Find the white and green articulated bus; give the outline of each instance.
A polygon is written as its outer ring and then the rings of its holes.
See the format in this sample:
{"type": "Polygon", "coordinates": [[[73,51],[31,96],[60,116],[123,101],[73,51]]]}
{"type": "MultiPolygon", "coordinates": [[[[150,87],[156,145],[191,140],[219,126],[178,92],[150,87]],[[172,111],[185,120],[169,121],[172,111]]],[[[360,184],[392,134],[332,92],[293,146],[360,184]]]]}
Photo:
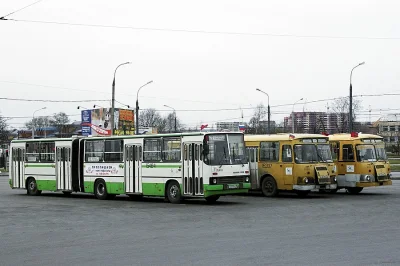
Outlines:
{"type": "Polygon", "coordinates": [[[204,198],[209,202],[215,202],[222,195],[242,193],[247,193],[250,187],[249,176],[249,168],[246,157],[243,134],[222,132],[208,133],[185,133],[131,136],[96,137],[81,137],[62,139],[44,139],[18,140],[12,141],[10,149],[10,188],[26,189],[29,195],[40,195],[42,191],[61,191],[65,194],[76,192],[92,193],[99,199],[109,199],[121,194],[126,194],[131,197],[150,196],[157,196],[164,197],[173,203],[178,203],[184,198],[204,198]]]}

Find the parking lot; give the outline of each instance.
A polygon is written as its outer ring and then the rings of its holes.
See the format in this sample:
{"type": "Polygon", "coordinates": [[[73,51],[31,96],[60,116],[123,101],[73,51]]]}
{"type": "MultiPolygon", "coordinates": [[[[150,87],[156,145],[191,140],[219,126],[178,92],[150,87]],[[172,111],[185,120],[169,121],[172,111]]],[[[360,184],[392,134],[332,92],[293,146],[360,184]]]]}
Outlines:
{"type": "Polygon", "coordinates": [[[393,186],[366,189],[359,195],[348,195],[343,191],[331,196],[315,193],[303,199],[291,194],[285,194],[275,198],[265,198],[256,193],[250,196],[226,196],[214,205],[207,205],[204,200],[188,200],[179,205],[167,204],[161,199],[147,199],[132,201],[123,195],[111,201],[96,200],[93,195],[77,194],[67,197],[59,193],[45,193],[38,197],[30,197],[22,190],[10,190],[7,176],[0,176],[0,265],[227,265],[353,265],[400,264],[399,246],[400,242],[400,181],[393,181],[393,186]]]}

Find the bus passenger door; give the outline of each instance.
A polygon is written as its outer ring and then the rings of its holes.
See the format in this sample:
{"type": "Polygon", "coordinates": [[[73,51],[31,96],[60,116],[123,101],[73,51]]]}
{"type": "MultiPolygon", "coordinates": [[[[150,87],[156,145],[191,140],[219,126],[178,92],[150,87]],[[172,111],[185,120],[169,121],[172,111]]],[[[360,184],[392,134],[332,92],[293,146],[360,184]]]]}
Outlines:
{"type": "Polygon", "coordinates": [[[142,161],[142,147],[137,145],[126,145],[125,148],[125,193],[141,193],[142,191],[141,169],[142,161]]]}
{"type": "Polygon", "coordinates": [[[184,153],[183,164],[183,194],[189,196],[200,195],[204,195],[203,186],[204,182],[203,177],[203,171],[202,167],[203,165],[202,148],[202,144],[194,143],[184,143],[183,146],[184,153]]]}
{"type": "Polygon", "coordinates": [[[71,148],[69,147],[57,147],[56,150],[56,176],[57,190],[69,191],[72,190],[71,187],[71,148]]]}
{"type": "Polygon", "coordinates": [[[25,149],[23,148],[12,148],[12,162],[11,169],[13,188],[25,188],[25,177],[24,179],[25,171],[25,149]]]}
{"type": "Polygon", "coordinates": [[[259,182],[258,167],[258,147],[247,147],[247,151],[249,163],[250,172],[251,188],[252,189],[257,189],[258,187],[259,182]]]}
{"type": "Polygon", "coordinates": [[[284,184],[287,185],[291,185],[296,184],[297,180],[295,182],[293,179],[293,173],[294,167],[293,162],[293,158],[292,154],[293,154],[291,145],[282,145],[282,150],[280,167],[282,172],[281,173],[281,174],[284,178],[284,184]]]}

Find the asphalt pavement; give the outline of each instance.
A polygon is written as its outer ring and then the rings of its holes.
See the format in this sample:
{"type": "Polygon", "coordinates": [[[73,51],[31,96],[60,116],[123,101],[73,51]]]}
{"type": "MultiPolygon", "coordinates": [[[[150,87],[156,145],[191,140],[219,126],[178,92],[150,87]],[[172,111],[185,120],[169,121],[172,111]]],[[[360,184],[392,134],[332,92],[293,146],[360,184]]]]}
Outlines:
{"type": "Polygon", "coordinates": [[[250,196],[226,196],[214,205],[209,205],[203,200],[188,200],[179,205],[167,204],[161,199],[147,199],[132,201],[125,196],[119,196],[115,200],[105,201],[96,200],[93,195],[75,194],[68,197],[60,193],[46,193],[37,197],[27,196],[24,190],[10,190],[6,176],[0,176],[0,265],[400,265],[400,218],[400,181],[393,181],[393,186],[366,189],[358,195],[351,195],[341,192],[334,195],[313,194],[303,199],[291,194],[285,194],[275,198],[265,198],[256,193],[250,196]]]}

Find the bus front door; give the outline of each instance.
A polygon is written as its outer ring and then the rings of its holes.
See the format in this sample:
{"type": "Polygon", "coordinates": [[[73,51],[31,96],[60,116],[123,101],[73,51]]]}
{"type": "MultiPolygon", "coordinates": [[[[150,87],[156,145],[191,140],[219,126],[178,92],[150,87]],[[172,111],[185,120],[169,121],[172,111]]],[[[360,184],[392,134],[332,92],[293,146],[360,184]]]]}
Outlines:
{"type": "Polygon", "coordinates": [[[125,148],[125,193],[141,193],[142,191],[141,169],[142,165],[142,160],[141,155],[142,151],[142,147],[138,145],[126,145],[125,148]]]}
{"type": "Polygon", "coordinates": [[[72,187],[71,172],[71,148],[69,147],[57,147],[56,150],[56,176],[57,190],[67,191],[71,191],[72,190],[71,185],[72,187]]]}
{"type": "Polygon", "coordinates": [[[23,148],[13,148],[12,151],[12,164],[11,168],[12,182],[12,187],[15,188],[25,188],[25,158],[25,149],[23,148]]]}
{"type": "Polygon", "coordinates": [[[258,165],[258,148],[256,147],[248,147],[247,150],[249,161],[250,175],[251,185],[251,189],[257,189],[259,188],[259,184],[258,165]]]}
{"type": "Polygon", "coordinates": [[[204,195],[203,168],[203,160],[202,153],[203,145],[199,143],[184,143],[183,146],[184,153],[183,168],[182,166],[183,172],[183,194],[186,196],[199,196],[204,195]]]}

